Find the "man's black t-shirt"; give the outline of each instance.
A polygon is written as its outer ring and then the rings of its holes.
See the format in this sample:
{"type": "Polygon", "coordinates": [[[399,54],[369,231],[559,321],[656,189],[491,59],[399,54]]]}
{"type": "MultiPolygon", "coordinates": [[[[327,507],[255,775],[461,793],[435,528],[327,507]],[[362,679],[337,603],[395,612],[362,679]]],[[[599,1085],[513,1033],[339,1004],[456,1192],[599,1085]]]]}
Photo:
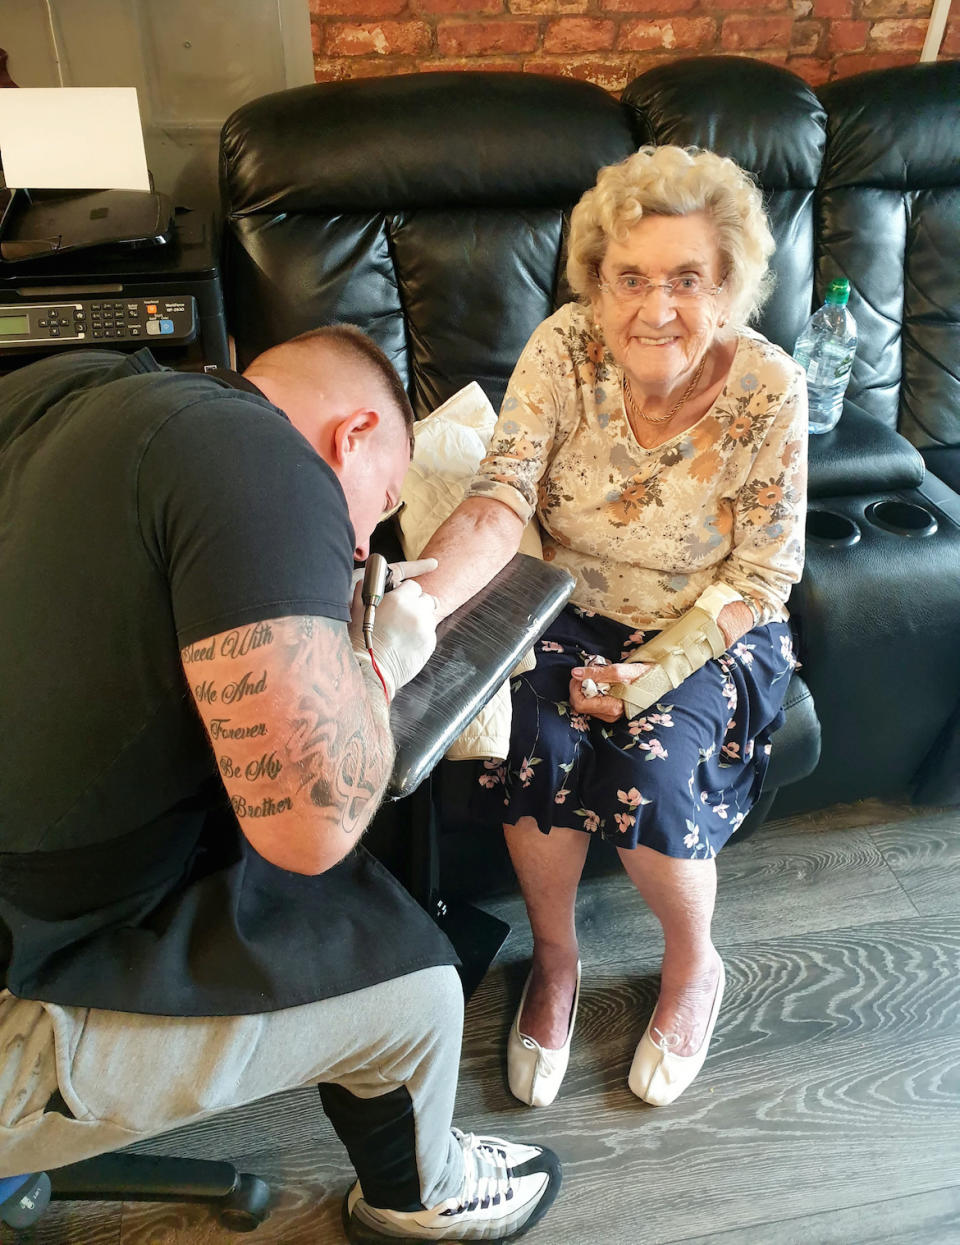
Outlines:
{"type": "MultiPolygon", "coordinates": [[[[0,380],[0,702],[5,739],[0,752],[0,964],[12,993],[48,1001],[163,1014],[220,1014],[260,1011],[309,1002],[453,958],[425,914],[362,849],[319,878],[295,875],[269,865],[251,849],[237,827],[180,662],[180,649],[228,628],[251,633],[262,620],[300,614],[348,620],[354,537],[339,482],[312,447],[268,400],[206,378],[161,370],[147,350],[130,357],[93,350],[45,360],[0,380]]],[[[222,730],[229,730],[230,705],[223,706],[222,730]]]]}

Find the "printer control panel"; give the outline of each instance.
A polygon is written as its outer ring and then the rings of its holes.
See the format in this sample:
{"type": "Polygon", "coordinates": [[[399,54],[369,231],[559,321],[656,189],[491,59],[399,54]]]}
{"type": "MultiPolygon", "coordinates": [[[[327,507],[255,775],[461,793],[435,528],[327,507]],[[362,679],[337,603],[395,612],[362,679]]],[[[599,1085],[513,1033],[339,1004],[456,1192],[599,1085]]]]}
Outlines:
{"type": "Polygon", "coordinates": [[[144,344],[191,343],[197,337],[197,311],[195,297],[98,297],[72,301],[37,303],[0,304],[0,350],[41,348],[48,350],[59,345],[75,348],[81,345],[109,346],[119,342],[144,344]]]}

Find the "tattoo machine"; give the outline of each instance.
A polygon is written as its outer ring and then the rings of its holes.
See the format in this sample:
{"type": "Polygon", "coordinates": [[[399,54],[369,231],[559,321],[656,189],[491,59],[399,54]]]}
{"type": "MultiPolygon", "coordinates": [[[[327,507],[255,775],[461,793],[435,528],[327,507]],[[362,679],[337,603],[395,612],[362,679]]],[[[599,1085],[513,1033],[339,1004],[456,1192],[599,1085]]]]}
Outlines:
{"type": "Polygon", "coordinates": [[[364,607],[362,630],[364,643],[368,650],[371,648],[376,609],[381,603],[384,595],[391,585],[389,584],[390,570],[386,560],[380,553],[371,553],[366,561],[361,593],[362,603],[364,607]]]}

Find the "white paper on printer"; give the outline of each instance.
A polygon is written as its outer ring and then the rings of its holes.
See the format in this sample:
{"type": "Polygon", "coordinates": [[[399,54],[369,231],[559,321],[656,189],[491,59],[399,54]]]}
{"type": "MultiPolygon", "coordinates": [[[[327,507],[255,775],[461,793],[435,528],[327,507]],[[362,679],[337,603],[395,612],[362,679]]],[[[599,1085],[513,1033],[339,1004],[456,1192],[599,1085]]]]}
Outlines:
{"type": "Polygon", "coordinates": [[[7,186],[31,189],[111,189],[150,190],[136,87],[88,88],[54,88],[24,88],[0,90],[0,154],[7,186]]]}

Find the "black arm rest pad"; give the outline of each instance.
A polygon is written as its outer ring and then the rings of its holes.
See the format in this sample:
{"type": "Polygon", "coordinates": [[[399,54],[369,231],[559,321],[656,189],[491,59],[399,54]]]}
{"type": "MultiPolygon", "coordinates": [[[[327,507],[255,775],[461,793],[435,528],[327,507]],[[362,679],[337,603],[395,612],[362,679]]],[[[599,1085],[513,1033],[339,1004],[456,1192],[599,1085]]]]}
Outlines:
{"type": "Polygon", "coordinates": [[[394,800],[411,794],[466,726],[489,701],[523,655],[559,613],[574,588],[569,574],[527,555],[517,554],[495,578],[466,604],[439,625],[436,651],[422,672],[397,693],[391,708],[391,723],[398,750],[387,794],[394,800]]]}
{"type": "Polygon", "coordinates": [[[955,492],[960,494],[960,446],[924,447],[921,452],[929,472],[935,475],[955,492]]]}
{"type": "Polygon", "coordinates": [[[925,468],[920,452],[898,433],[859,409],[848,399],[837,427],[829,433],[809,437],[809,497],[814,498],[850,495],[917,487],[923,478],[925,468]]]}
{"type": "Polygon", "coordinates": [[[793,674],[784,703],[785,717],[784,723],[773,735],[770,762],[764,781],[764,790],[772,790],[804,778],[816,768],[820,757],[821,729],[809,688],[798,675],[793,674]]]}

